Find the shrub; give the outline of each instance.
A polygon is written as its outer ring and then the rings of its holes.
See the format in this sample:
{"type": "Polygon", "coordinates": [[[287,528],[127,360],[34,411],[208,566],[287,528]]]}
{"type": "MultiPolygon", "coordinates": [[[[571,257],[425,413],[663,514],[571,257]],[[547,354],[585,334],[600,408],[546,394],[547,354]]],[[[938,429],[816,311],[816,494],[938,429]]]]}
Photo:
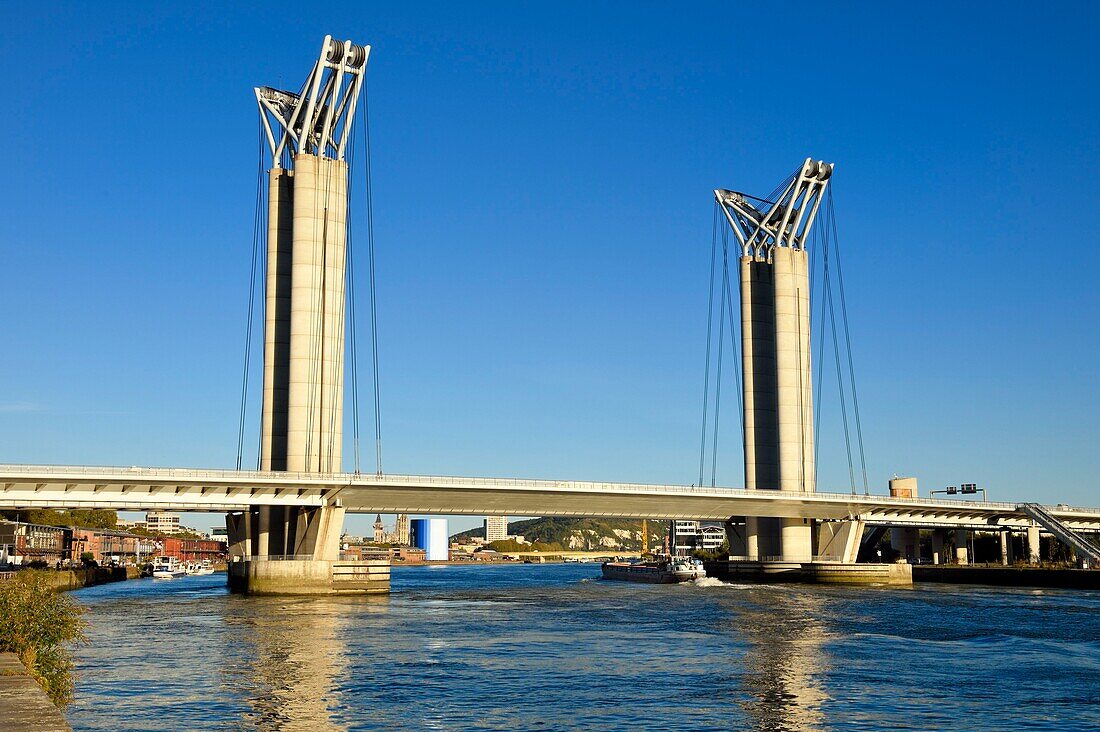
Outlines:
{"type": "Polygon", "coordinates": [[[85,640],[83,629],[86,624],[82,617],[85,610],[68,595],[51,589],[47,573],[25,569],[17,573],[14,578],[0,583],[0,651],[9,651],[18,654],[22,662],[56,705],[62,706],[71,701],[73,686],[71,657],[64,644],[85,640]]]}

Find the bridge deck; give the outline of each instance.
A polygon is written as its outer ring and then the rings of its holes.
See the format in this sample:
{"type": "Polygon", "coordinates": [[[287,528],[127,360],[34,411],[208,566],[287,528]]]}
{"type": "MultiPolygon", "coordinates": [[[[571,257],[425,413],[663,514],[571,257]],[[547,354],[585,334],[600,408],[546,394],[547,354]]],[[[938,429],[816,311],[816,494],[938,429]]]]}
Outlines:
{"type": "MultiPolygon", "coordinates": [[[[888,523],[892,525],[1025,528],[1032,521],[1013,503],[855,495],[843,493],[807,493],[666,485],[525,479],[430,476],[333,474],[127,467],[0,465],[0,508],[105,508],[123,510],[232,511],[259,505],[312,506],[339,504],[351,512],[480,515],[493,514],[514,515],[671,518],[721,520],[743,515],[827,519],[861,518],[870,523],[888,523]]],[[[1073,529],[1100,531],[1100,508],[1047,507],[1048,511],[1073,529]]]]}

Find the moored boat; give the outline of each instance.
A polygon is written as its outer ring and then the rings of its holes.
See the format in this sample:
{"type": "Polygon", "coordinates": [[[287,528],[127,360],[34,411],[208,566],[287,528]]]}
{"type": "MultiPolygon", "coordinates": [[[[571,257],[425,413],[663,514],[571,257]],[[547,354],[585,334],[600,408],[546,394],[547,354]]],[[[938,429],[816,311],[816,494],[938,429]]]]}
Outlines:
{"type": "Polygon", "coordinates": [[[185,576],[186,570],[179,562],[176,557],[166,556],[155,557],[153,564],[152,578],[157,579],[170,579],[185,576]]]}
{"type": "Polygon", "coordinates": [[[651,583],[679,583],[706,577],[706,572],[700,560],[684,557],[665,558],[654,561],[644,562],[605,562],[601,566],[604,579],[651,583]]]}

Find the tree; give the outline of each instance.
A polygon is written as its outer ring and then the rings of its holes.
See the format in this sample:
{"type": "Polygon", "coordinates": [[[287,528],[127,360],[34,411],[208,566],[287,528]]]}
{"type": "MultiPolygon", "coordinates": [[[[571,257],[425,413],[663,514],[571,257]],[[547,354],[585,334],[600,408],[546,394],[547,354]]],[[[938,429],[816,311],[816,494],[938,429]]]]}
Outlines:
{"type": "Polygon", "coordinates": [[[713,550],[697,549],[692,552],[692,556],[703,561],[713,561],[728,558],[729,554],[729,547],[728,540],[723,542],[720,546],[713,550]]]}
{"type": "Polygon", "coordinates": [[[112,510],[81,510],[63,511],[47,509],[29,509],[31,510],[7,511],[2,512],[3,517],[9,520],[49,526],[74,526],[92,528],[114,528],[117,524],[117,513],[112,510]]]}
{"type": "Polygon", "coordinates": [[[51,589],[47,574],[41,571],[25,570],[17,573],[15,578],[0,583],[0,650],[17,653],[25,667],[43,688],[55,704],[62,706],[71,701],[73,688],[72,673],[72,659],[65,645],[86,640],[83,631],[86,624],[82,617],[85,610],[67,594],[51,589]]]}

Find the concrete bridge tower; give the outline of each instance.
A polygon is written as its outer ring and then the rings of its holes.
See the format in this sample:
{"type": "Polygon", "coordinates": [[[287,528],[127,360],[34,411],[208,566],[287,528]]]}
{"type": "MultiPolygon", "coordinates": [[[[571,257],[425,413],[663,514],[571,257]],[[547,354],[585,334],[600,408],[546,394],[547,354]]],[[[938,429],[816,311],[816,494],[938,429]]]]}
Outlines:
{"type": "MultiPolygon", "coordinates": [[[[815,487],[808,240],[834,165],[808,158],[780,189],[783,193],[771,201],[724,189],[715,190],[715,197],[741,246],[740,269],[745,469],[746,489],[813,492],[815,487]]],[[[810,561],[814,553],[812,524],[807,518],[759,518],[746,516],[745,535],[746,552],[751,559],[781,558],[785,561],[810,561]]]]}
{"type": "MultiPolygon", "coordinates": [[[[346,156],[370,48],[326,36],[314,67],[298,93],[267,87],[254,89],[272,162],[268,177],[267,259],[264,340],[264,367],[260,470],[305,473],[342,473],[347,231],[349,172],[346,156]]],[[[337,562],[344,509],[336,504],[313,509],[293,509],[267,505],[229,518],[231,541],[235,538],[238,553],[257,566],[272,557],[294,556],[296,561],[337,562]]]]}

